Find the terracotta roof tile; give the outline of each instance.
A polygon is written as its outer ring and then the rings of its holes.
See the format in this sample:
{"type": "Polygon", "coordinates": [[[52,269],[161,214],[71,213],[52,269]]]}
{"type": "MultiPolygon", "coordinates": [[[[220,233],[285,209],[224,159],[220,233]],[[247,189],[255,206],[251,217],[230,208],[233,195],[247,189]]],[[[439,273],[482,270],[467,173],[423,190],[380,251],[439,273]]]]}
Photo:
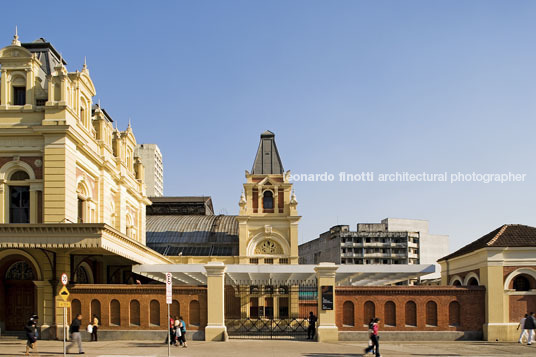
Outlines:
{"type": "Polygon", "coordinates": [[[536,228],[530,226],[515,224],[505,224],[480,238],[452,253],[438,260],[440,261],[449,259],[467,254],[482,248],[491,247],[536,247],[536,228]]]}

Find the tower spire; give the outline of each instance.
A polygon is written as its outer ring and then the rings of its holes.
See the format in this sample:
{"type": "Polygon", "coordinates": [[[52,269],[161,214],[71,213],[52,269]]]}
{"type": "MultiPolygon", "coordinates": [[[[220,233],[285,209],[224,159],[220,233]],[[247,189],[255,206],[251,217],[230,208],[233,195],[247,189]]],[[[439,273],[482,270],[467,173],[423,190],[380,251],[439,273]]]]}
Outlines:
{"type": "Polygon", "coordinates": [[[19,40],[18,32],[18,28],[19,27],[15,26],[15,33],[12,41],[12,45],[17,46],[21,46],[21,42],[19,40]]]}
{"type": "Polygon", "coordinates": [[[260,142],[252,170],[252,174],[257,175],[264,175],[283,174],[284,172],[283,166],[279,155],[275,141],[275,134],[268,130],[260,135],[260,142]]]}

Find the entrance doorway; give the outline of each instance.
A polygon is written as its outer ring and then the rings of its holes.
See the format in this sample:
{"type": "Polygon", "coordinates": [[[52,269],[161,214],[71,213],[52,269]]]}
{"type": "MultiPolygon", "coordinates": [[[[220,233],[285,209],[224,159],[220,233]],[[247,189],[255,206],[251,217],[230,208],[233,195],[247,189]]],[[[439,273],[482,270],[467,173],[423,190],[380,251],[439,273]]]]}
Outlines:
{"type": "Polygon", "coordinates": [[[6,331],[20,331],[24,330],[24,326],[31,315],[36,313],[35,304],[35,287],[33,281],[35,278],[35,274],[32,268],[28,262],[24,260],[19,260],[9,265],[5,271],[4,278],[4,288],[5,304],[4,308],[5,324],[6,331]]]}

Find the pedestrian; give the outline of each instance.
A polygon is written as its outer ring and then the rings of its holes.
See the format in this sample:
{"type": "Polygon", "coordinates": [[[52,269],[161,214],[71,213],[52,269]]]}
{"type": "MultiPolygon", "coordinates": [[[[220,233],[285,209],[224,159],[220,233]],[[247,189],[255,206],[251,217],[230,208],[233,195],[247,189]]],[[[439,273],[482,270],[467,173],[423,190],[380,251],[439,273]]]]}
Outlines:
{"type": "Polygon", "coordinates": [[[374,318],[371,318],[368,325],[368,331],[369,339],[368,344],[369,348],[371,345],[373,348],[373,350],[370,352],[374,353],[374,345],[372,341],[372,340],[371,336],[373,335],[374,323],[374,318]]]}
{"type": "Polygon", "coordinates": [[[99,322],[99,320],[96,314],[94,314],[93,317],[92,325],[91,340],[97,342],[98,338],[97,333],[99,322]]]}
{"type": "Polygon", "coordinates": [[[26,350],[25,356],[29,356],[30,349],[35,350],[36,353],[37,351],[36,345],[37,337],[37,324],[38,316],[36,315],[32,315],[29,320],[24,327],[27,339],[26,350]]]}
{"type": "Polygon", "coordinates": [[[174,320],[174,336],[175,346],[179,346],[179,342],[181,341],[181,334],[180,321],[177,315],[174,320]]]}
{"type": "Polygon", "coordinates": [[[308,320],[309,324],[307,333],[308,335],[307,339],[311,339],[312,340],[315,338],[316,328],[317,317],[314,315],[312,311],[311,310],[308,320]]]}
{"type": "Polygon", "coordinates": [[[527,345],[531,345],[533,340],[534,334],[534,330],[536,327],[536,321],[534,316],[534,312],[530,312],[529,316],[525,319],[524,328],[528,332],[527,345]]]}
{"type": "Polygon", "coordinates": [[[180,344],[181,344],[183,348],[187,348],[186,337],[186,325],[184,320],[182,316],[179,317],[181,334],[180,344]]]}
{"type": "Polygon", "coordinates": [[[366,354],[375,350],[375,356],[378,357],[382,357],[380,356],[379,347],[379,334],[378,336],[379,325],[380,319],[375,317],[373,327],[373,331],[370,337],[373,343],[373,345],[366,348],[364,352],[366,354]]]}
{"type": "Polygon", "coordinates": [[[525,314],[523,318],[521,319],[519,325],[518,323],[517,329],[518,331],[521,327],[521,330],[518,342],[522,345],[522,341],[523,337],[527,335],[527,331],[525,330],[524,326],[526,319],[528,316],[528,314],[525,314]]]}
{"type": "Polygon", "coordinates": [[[73,320],[70,326],[69,331],[71,338],[71,342],[67,347],[67,353],[69,353],[69,351],[73,346],[74,348],[75,342],[78,346],[79,352],[79,354],[84,354],[82,346],[82,342],[81,338],[80,329],[82,318],[82,314],[78,314],[73,320]]]}
{"type": "Polygon", "coordinates": [[[175,332],[174,331],[174,321],[173,317],[170,317],[169,322],[169,332],[167,335],[165,342],[167,345],[167,343],[172,344],[172,339],[174,339],[175,332]]]}

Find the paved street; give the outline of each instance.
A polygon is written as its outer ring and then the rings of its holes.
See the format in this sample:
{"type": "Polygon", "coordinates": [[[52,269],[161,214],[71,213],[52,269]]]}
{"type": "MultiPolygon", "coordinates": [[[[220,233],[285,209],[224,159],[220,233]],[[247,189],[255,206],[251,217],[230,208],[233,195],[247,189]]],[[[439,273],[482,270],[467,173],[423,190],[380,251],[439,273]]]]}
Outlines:
{"type": "MultiPolygon", "coordinates": [[[[266,356],[287,357],[358,357],[362,356],[364,344],[355,342],[322,343],[289,341],[232,340],[225,343],[191,341],[188,349],[171,347],[171,356],[218,356],[241,357],[251,356],[260,357],[266,356]]],[[[417,342],[387,343],[381,345],[382,356],[439,356],[443,357],[452,356],[532,356],[536,355],[536,345],[528,346],[514,343],[470,342],[417,342]]],[[[161,343],[137,341],[125,341],[111,342],[102,342],[84,343],[85,355],[95,357],[111,357],[115,356],[130,357],[153,356],[163,357],[167,356],[167,347],[161,343]]],[[[21,340],[0,340],[0,356],[19,356],[24,355],[25,342],[21,340]]],[[[39,354],[30,354],[34,356],[62,356],[62,343],[58,341],[39,341],[39,354]]]]}

